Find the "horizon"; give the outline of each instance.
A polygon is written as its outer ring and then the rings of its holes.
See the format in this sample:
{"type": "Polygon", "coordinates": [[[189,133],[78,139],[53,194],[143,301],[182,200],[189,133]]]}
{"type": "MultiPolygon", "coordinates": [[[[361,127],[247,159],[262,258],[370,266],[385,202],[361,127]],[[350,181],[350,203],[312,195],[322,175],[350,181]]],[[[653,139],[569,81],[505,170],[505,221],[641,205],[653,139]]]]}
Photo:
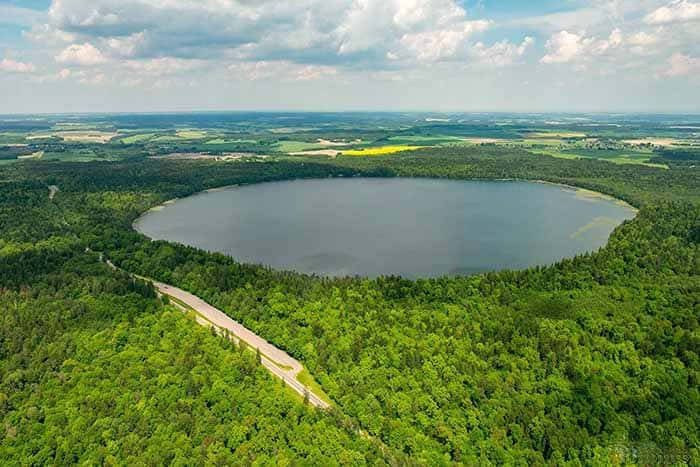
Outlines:
{"type": "Polygon", "coordinates": [[[178,115],[201,114],[391,114],[409,114],[458,115],[512,115],[535,116],[540,115],[607,116],[611,117],[631,115],[640,116],[666,116],[689,117],[700,117],[700,111],[694,112],[671,111],[665,112],[641,111],[515,111],[501,110],[497,111],[481,110],[468,111],[452,110],[371,110],[366,109],[348,110],[329,110],[307,109],[302,110],[286,109],[215,109],[209,110],[201,109],[193,110],[165,110],[143,111],[86,111],[62,112],[0,113],[0,117],[45,116],[88,116],[111,115],[178,115]]]}

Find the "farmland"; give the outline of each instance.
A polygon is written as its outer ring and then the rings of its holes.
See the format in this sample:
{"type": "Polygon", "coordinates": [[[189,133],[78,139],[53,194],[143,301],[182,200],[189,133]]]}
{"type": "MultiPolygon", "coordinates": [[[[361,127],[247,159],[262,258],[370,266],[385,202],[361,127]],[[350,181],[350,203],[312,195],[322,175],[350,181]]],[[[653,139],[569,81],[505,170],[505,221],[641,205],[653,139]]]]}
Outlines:
{"type": "Polygon", "coordinates": [[[3,163],[26,162],[28,156],[43,151],[43,159],[85,162],[96,160],[120,160],[124,158],[183,153],[217,156],[221,161],[231,161],[230,154],[246,153],[275,157],[317,160],[325,158],[387,155],[429,147],[474,146],[492,146],[525,150],[541,156],[568,159],[595,159],[617,164],[643,165],[656,168],[666,168],[662,153],[677,150],[700,151],[700,132],[691,121],[651,119],[643,123],[619,121],[612,122],[608,116],[600,115],[587,120],[551,121],[544,118],[527,120],[511,118],[507,115],[473,116],[467,114],[442,118],[434,115],[422,118],[411,114],[383,114],[379,117],[362,114],[289,114],[289,118],[299,122],[299,127],[280,127],[278,119],[266,114],[240,113],[217,115],[155,115],[127,117],[117,116],[60,118],[48,116],[24,125],[22,130],[7,125],[0,135],[0,159],[3,163]]]}
{"type": "Polygon", "coordinates": [[[396,145],[386,146],[372,147],[342,151],[342,154],[348,156],[371,156],[384,155],[407,151],[412,151],[422,149],[428,146],[418,146],[396,145]]]}

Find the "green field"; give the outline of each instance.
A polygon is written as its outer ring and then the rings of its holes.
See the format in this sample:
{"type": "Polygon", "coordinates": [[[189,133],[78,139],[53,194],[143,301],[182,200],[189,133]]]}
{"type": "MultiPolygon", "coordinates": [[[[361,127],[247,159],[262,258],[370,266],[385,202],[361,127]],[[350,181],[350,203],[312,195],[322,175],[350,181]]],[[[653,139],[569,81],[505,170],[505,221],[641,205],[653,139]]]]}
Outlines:
{"type": "Polygon", "coordinates": [[[202,130],[194,130],[189,129],[185,130],[178,130],[176,134],[179,138],[186,139],[202,139],[207,137],[207,132],[202,130]]]}
{"type": "Polygon", "coordinates": [[[27,142],[25,136],[25,134],[21,133],[0,133],[0,145],[11,144],[23,144],[27,142]]]}
{"type": "Polygon", "coordinates": [[[538,149],[531,152],[535,153],[542,154],[554,157],[566,159],[570,159],[587,158],[603,160],[618,164],[636,164],[660,168],[668,168],[666,164],[653,163],[648,160],[654,155],[649,152],[641,152],[614,150],[585,150],[581,149],[561,150],[542,150],[538,149]]]}
{"type": "Polygon", "coordinates": [[[393,143],[400,144],[418,144],[430,146],[453,143],[460,143],[464,142],[464,138],[452,136],[447,136],[437,135],[433,136],[415,135],[402,135],[398,136],[391,136],[387,139],[393,143]]]}
{"type": "Polygon", "coordinates": [[[174,135],[163,135],[155,137],[152,141],[155,142],[164,142],[168,143],[173,142],[181,142],[183,139],[178,136],[174,135]]]}
{"type": "Polygon", "coordinates": [[[155,136],[155,133],[146,133],[142,134],[137,134],[125,137],[120,140],[126,144],[132,144],[144,142],[149,140],[155,136]]]}
{"type": "Polygon", "coordinates": [[[313,143],[300,141],[280,141],[271,146],[278,151],[286,153],[299,152],[318,149],[323,149],[327,147],[321,145],[317,143],[313,143]]]}
{"type": "Polygon", "coordinates": [[[214,145],[235,144],[257,144],[258,142],[257,140],[247,139],[232,139],[216,138],[218,139],[213,139],[206,142],[203,144],[210,145],[214,145]]]}

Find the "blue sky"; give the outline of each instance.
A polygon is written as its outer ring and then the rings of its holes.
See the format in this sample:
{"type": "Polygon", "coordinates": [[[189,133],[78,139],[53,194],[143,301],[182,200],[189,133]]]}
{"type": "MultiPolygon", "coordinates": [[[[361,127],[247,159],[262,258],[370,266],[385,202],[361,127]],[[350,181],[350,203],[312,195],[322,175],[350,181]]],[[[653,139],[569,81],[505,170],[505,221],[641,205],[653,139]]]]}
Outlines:
{"type": "Polygon", "coordinates": [[[700,0],[255,0],[0,0],[0,113],[28,112],[224,110],[379,110],[700,112],[700,0]]]}

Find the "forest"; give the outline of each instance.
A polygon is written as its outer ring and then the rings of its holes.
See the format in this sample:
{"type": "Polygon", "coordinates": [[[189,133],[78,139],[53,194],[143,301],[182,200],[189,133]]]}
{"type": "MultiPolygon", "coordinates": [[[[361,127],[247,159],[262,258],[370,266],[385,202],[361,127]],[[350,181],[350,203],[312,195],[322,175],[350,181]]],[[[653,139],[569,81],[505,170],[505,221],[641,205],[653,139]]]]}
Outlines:
{"type": "Polygon", "coordinates": [[[388,156],[224,162],[130,159],[114,162],[36,162],[0,166],[0,371],[1,463],[5,465],[84,463],[88,464],[333,465],[698,465],[700,459],[700,173],[682,157],[668,158],[669,169],[618,164],[592,159],[562,159],[532,154],[523,149],[483,145],[428,148],[388,156]],[[398,277],[329,279],[238,263],[234,258],[143,237],[130,227],[142,212],[164,201],[214,187],[288,179],[356,176],[383,177],[434,177],[467,180],[541,180],[593,189],[627,201],[640,209],[637,217],[616,229],[605,248],[546,267],[412,281],[398,277]],[[304,363],[335,404],[328,414],[305,406],[258,366],[255,358],[202,328],[158,298],[149,283],[109,269],[94,252],[102,252],[122,269],[181,287],[205,299],[304,363]],[[61,190],[51,199],[48,186],[61,190]]]}

